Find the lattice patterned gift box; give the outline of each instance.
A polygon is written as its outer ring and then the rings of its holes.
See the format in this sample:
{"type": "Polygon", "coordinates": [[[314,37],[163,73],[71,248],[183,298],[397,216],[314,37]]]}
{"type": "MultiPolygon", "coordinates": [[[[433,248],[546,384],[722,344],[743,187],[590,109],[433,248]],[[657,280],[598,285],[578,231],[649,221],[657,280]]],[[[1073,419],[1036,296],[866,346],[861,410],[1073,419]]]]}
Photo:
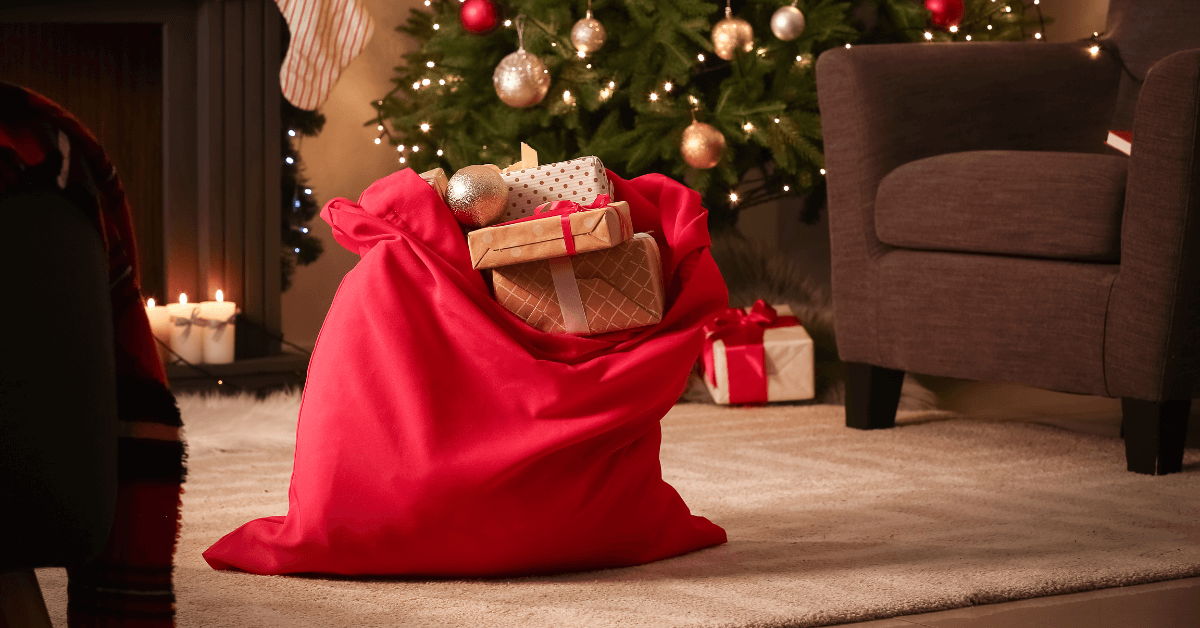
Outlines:
{"type": "Polygon", "coordinates": [[[656,324],[661,321],[664,307],[661,261],[657,244],[649,234],[635,234],[631,239],[611,248],[565,257],[492,268],[497,301],[540,331],[579,334],[596,334],[656,324]]]}
{"type": "Polygon", "coordinates": [[[588,202],[600,194],[613,195],[613,187],[606,175],[605,167],[597,157],[589,156],[561,162],[502,172],[502,176],[509,188],[508,204],[500,222],[507,222],[533,215],[537,206],[547,202],[565,200],[588,202]]]}

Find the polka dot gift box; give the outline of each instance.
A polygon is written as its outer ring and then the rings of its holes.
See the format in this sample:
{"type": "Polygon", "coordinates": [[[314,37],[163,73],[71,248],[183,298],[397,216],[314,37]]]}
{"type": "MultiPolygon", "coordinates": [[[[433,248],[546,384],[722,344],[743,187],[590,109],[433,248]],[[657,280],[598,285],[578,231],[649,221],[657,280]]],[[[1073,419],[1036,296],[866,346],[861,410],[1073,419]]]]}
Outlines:
{"type": "Polygon", "coordinates": [[[499,222],[507,222],[531,216],[539,205],[547,202],[567,200],[581,202],[590,202],[599,194],[613,195],[612,183],[607,178],[605,168],[598,157],[588,156],[566,161],[502,173],[502,177],[509,188],[508,205],[499,222]]]}

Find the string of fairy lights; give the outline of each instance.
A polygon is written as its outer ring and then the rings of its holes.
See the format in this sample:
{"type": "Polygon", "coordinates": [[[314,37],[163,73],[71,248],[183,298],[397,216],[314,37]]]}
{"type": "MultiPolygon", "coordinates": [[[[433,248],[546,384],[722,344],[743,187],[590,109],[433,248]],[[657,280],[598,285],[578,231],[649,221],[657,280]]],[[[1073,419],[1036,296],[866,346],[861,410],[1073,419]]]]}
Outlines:
{"type": "MultiPolygon", "coordinates": [[[[986,31],[993,31],[995,26],[992,22],[993,16],[1003,13],[1012,14],[1012,3],[997,3],[997,0],[989,0],[996,4],[995,8],[984,13],[979,20],[965,20],[956,24],[948,25],[945,30],[945,41],[959,41],[958,37],[963,35],[963,41],[969,42],[974,40],[972,34],[976,26],[984,26],[986,31]]],[[[1040,0],[1032,0],[1031,4],[1022,4],[1027,9],[1032,7],[1037,14],[1038,28],[1033,34],[1033,38],[1038,41],[1044,41],[1045,19],[1041,9],[1040,0]]],[[[926,41],[932,41],[937,37],[934,30],[927,29],[923,31],[923,36],[926,41]]],[[[1022,23],[1021,28],[1022,40],[1027,36],[1022,23]]]]}
{"type": "MultiPolygon", "coordinates": [[[[302,204],[299,198],[300,191],[299,184],[293,185],[292,212],[300,211],[302,204]]],[[[304,138],[294,129],[288,129],[287,133],[290,138],[297,138],[296,152],[299,152],[304,138]]],[[[310,229],[306,226],[302,226],[297,229],[303,234],[308,234],[310,229]]],[[[302,193],[308,196],[312,196],[312,189],[306,186],[302,193]]],[[[293,165],[295,161],[291,156],[287,156],[284,161],[289,165],[293,165]]],[[[299,247],[294,247],[293,252],[298,255],[301,251],[299,247]]]]}
{"type": "MultiPolygon", "coordinates": [[[[1045,20],[1039,0],[1024,3],[1019,0],[990,0],[997,8],[942,29],[907,29],[927,41],[974,42],[974,33],[994,31],[994,18],[1000,14],[1011,14],[1015,5],[1036,12],[1037,27],[1031,35],[1035,41],[1045,41],[1045,20]]],[[[383,117],[383,99],[377,101],[376,136],[373,144],[382,145],[384,141],[396,146],[398,163],[405,166],[412,155],[423,150],[434,150],[439,158],[445,154],[435,135],[436,130],[430,122],[420,122],[412,131],[405,133],[390,127],[389,122],[383,117]]],[[[666,111],[674,107],[685,107],[695,124],[695,114],[706,109],[695,93],[686,93],[686,106],[679,103],[675,81],[669,78],[661,78],[653,83],[657,86],[641,96],[656,110],[666,111]]],[[[566,52],[573,47],[570,41],[537,20],[521,14],[517,19],[506,19],[501,23],[504,29],[522,28],[523,22],[541,30],[550,41],[550,46],[566,58],[588,60],[591,51],[581,48],[566,52]]],[[[395,98],[409,87],[414,93],[435,87],[456,89],[464,78],[451,74],[441,74],[436,61],[428,60],[424,63],[428,74],[406,86],[396,85],[384,98],[395,98]]],[[[740,194],[736,189],[727,191],[730,204],[760,203],[789,196],[793,189],[793,182],[783,181],[776,190],[761,190],[740,194]]],[[[621,88],[615,72],[597,82],[596,97],[600,103],[608,102],[621,88]]],[[[705,52],[698,52],[694,74],[716,71],[730,64],[729,59],[711,62],[705,52]]],[[[814,54],[803,53],[794,57],[797,69],[810,70],[814,67],[814,54]]],[[[557,95],[568,107],[576,104],[577,96],[566,87],[557,95]]],[[[1085,41],[1092,56],[1097,56],[1103,49],[1097,32],[1093,40],[1085,41]]],[[[747,119],[740,125],[746,139],[759,130],[752,120],[747,119]]],[[[760,55],[770,54],[766,47],[751,47],[745,50],[760,55]]],[[[785,122],[778,114],[770,118],[773,125],[785,122]]],[[[434,21],[432,29],[439,32],[442,26],[434,21]]],[[[1021,37],[1029,37],[1021,22],[1021,37]]],[[[424,0],[424,7],[432,7],[432,0],[424,0]]],[[[825,168],[818,168],[819,175],[825,177],[825,168]]],[[[592,62],[587,62],[585,68],[592,71],[592,62]]],[[[629,82],[637,83],[634,76],[629,82]]],[[[450,3],[456,0],[439,0],[450,3]]]]}

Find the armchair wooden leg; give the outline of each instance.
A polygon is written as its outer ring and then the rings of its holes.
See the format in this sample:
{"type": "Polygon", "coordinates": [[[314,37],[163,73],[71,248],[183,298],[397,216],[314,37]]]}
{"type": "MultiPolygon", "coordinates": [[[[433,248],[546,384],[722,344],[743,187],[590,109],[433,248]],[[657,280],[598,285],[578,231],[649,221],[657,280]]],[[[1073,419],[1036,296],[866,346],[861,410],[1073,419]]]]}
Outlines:
{"type": "Polygon", "coordinates": [[[1191,400],[1174,400],[1162,402],[1152,402],[1134,399],[1122,398],[1122,430],[1126,447],[1127,467],[1129,471],[1154,475],[1162,475],[1181,471],[1191,400]]]}
{"type": "Polygon", "coordinates": [[[905,371],[892,369],[861,363],[847,363],[845,393],[846,426],[858,429],[876,429],[893,427],[905,371]]]}
{"type": "Polygon", "coordinates": [[[0,571],[0,628],[51,628],[51,621],[35,573],[33,569],[0,571]]]}

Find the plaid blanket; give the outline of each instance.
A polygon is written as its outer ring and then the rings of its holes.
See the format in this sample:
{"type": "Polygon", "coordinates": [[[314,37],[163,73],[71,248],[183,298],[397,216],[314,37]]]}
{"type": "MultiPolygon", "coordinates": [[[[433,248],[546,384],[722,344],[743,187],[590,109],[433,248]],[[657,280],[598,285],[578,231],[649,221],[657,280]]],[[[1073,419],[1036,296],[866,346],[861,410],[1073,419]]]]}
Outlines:
{"type": "Polygon", "coordinates": [[[119,626],[161,627],[174,625],[174,595],[172,585],[172,560],[179,528],[181,486],[185,473],[180,414],[167,384],[165,370],[157,353],[142,298],[130,211],[116,171],[93,135],[69,113],[46,98],[14,85],[0,84],[0,196],[22,191],[61,190],[83,207],[103,240],[110,283],[117,380],[118,444],[118,493],[114,523],[105,550],[86,564],[68,565],[68,619],[70,627],[119,626]]]}

